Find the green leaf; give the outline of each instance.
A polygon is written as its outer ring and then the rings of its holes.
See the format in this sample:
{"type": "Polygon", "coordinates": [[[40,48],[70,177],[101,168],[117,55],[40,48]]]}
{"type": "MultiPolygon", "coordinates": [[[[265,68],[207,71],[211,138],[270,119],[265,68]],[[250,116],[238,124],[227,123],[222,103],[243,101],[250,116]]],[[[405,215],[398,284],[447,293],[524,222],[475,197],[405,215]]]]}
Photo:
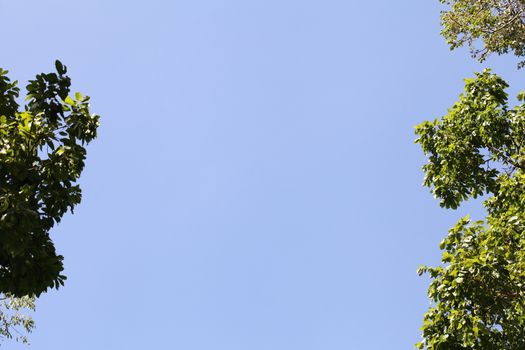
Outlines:
{"type": "Polygon", "coordinates": [[[62,75],[66,73],[66,67],[58,60],[55,61],[55,65],[57,72],[61,75],[62,75]]]}
{"type": "Polygon", "coordinates": [[[75,106],[76,104],[76,103],[71,97],[67,96],[64,101],[67,104],[71,106],[75,106]]]}

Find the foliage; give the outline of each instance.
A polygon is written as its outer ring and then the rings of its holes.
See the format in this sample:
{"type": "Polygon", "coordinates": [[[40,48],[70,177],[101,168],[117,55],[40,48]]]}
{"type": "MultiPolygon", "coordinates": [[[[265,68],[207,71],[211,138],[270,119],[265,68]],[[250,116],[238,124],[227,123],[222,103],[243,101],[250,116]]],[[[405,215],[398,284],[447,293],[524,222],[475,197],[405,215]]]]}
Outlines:
{"type": "Polygon", "coordinates": [[[461,219],[441,243],[443,265],[435,267],[421,266],[419,273],[429,273],[432,279],[429,289],[429,296],[433,303],[424,318],[423,341],[417,344],[418,349],[438,350],[443,349],[493,349],[520,350],[525,348],[525,113],[524,94],[520,93],[517,99],[523,103],[511,109],[508,105],[508,98],[505,89],[508,85],[499,77],[486,70],[474,79],[466,79],[465,91],[445,116],[438,120],[424,122],[416,127],[417,140],[430,160],[423,167],[425,174],[424,185],[428,186],[444,207],[455,208],[463,201],[485,194],[486,221],[471,221],[468,217],[461,219]]]}
{"type": "Polygon", "coordinates": [[[19,87],[6,76],[8,72],[0,69],[0,292],[18,297],[29,295],[39,295],[49,288],[62,286],[66,277],[61,274],[63,267],[63,257],[57,254],[49,233],[67,211],[72,209],[81,201],[81,190],[76,182],[82,172],[86,155],[85,145],[95,138],[100,117],[89,113],[89,98],[76,93],[74,98],[69,96],[71,83],[65,68],[58,60],[56,64],[57,73],[40,74],[27,85],[27,103],[21,111],[18,103],[19,87]]]}
{"type": "MultiPolygon", "coordinates": [[[[520,57],[525,56],[525,1],[521,0],[439,0],[443,3],[449,5],[449,10],[443,11],[441,16],[443,28],[442,34],[452,49],[468,44],[472,55],[482,61],[491,53],[501,54],[511,52],[520,57]],[[475,46],[480,40],[483,44],[480,49],[475,46]]],[[[525,60],[519,64],[525,66],[525,60]]]]}
{"type": "Polygon", "coordinates": [[[0,337],[8,339],[14,338],[18,341],[28,344],[27,336],[23,333],[30,333],[34,327],[34,323],[31,316],[22,314],[22,311],[35,311],[35,301],[34,297],[25,296],[18,298],[6,295],[0,299],[0,337]],[[24,329],[20,330],[20,326],[24,329]]]}

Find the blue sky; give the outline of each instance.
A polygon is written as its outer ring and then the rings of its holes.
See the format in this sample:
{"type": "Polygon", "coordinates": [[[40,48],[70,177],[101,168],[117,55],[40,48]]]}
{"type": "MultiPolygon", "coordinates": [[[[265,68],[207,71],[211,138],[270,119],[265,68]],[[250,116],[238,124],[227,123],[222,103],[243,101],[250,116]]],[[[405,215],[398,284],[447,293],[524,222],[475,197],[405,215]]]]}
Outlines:
{"type": "MultiPolygon", "coordinates": [[[[23,84],[39,72],[51,71],[56,57],[67,65],[76,90],[92,96],[92,110],[103,116],[98,140],[89,146],[87,167],[80,181],[84,199],[73,216],[68,215],[53,233],[58,251],[65,256],[67,286],[46,294],[38,302],[37,327],[31,338],[33,349],[96,349],[269,350],[410,349],[418,339],[422,316],[428,306],[426,295],[427,280],[415,274],[419,263],[435,264],[439,258],[438,242],[462,214],[483,215],[478,203],[469,204],[457,211],[444,211],[421,184],[424,158],[414,141],[413,125],[440,116],[456,99],[466,77],[488,65],[512,84],[511,95],[522,89],[515,59],[496,57],[481,65],[470,59],[466,49],[451,53],[439,34],[439,1],[255,0],[130,1],[0,0],[3,32],[0,65],[23,84]]],[[[3,344],[10,349],[26,349],[25,345],[3,344]]]]}

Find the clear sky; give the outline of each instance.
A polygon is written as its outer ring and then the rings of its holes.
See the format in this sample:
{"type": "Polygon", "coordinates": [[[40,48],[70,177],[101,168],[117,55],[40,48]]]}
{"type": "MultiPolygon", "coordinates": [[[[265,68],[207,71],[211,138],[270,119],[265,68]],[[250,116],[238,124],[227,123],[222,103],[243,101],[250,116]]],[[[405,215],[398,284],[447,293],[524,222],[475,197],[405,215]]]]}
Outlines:
{"type": "MultiPolygon", "coordinates": [[[[413,125],[440,116],[456,100],[465,79],[487,64],[513,84],[511,94],[518,92],[524,72],[517,71],[512,58],[495,58],[480,66],[463,49],[451,54],[440,35],[438,0],[366,1],[330,0],[158,0],[140,1],[0,0],[2,31],[0,66],[10,70],[10,76],[24,83],[37,73],[53,70],[56,57],[67,65],[76,90],[92,96],[92,110],[103,116],[99,136],[89,148],[87,165],[81,180],[83,203],[52,233],[59,252],[65,256],[67,286],[42,296],[34,316],[37,327],[31,337],[33,349],[91,350],[96,349],[267,350],[411,349],[418,339],[422,316],[429,304],[426,295],[427,279],[415,275],[419,263],[435,264],[441,256],[437,244],[460,216],[468,212],[479,218],[483,213],[474,202],[456,212],[441,209],[426,188],[421,188],[423,154],[414,142],[413,125]]],[[[21,345],[5,343],[7,349],[27,349],[21,345]]]]}

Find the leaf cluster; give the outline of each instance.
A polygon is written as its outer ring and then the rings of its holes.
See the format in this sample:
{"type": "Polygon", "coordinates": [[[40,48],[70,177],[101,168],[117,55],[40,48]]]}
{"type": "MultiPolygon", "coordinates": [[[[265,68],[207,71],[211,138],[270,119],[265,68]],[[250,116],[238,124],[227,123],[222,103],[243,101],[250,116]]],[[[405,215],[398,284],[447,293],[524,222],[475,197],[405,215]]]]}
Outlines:
{"type": "MultiPolygon", "coordinates": [[[[510,109],[505,91],[507,84],[499,77],[487,70],[466,81],[465,91],[445,116],[432,122],[427,121],[416,127],[417,140],[428,157],[428,163],[424,165],[425,176],[424,183],[440,201],[441,205],[448,208],[457,208],[462,201],[486,194],[484,205],[488,213],[486,221],[471,221],[468,217],[461,219],[450,231],[439,247],[443,250],[442,265],[435,267],[422,266],[418,272],[430,274],[432,281],[428,291],[432,305],[424,317],[423,340],[416,345],[420,349],[436,350],[445,349],[497,349],[516,350],[525,348],[525,151],[525,103],[510,109]]],[[[522,103],[524,97],[522,92],[518,98],[522,103]]]]}
{"type": "MultiPolygon", "coordinates": [[[[441,33],[452,50],[467,44],[470,49],[472,56],[482,61],[491,53],[503,54],[511,52],[520,57],[525,56],[525,1],[521,0],[440,0],[440,2],[448,5],[449,9],[442,12],[441,17],[443,29],[441,33]],[[480,41],[482,43],[481,47],[477,47],[480,41]]],[[[525,60],[519,64],[520,68],[525,65],[525,60]]]]}
{"type": "Polygon", "coordinates": [[[10,295],[5,295],[0,298],[0,337],[7,339],[14,339],[17,341],[27,344],[29,343],[26,334],[31,333],[34,327],[34,322],[31,316],[25,313],[33,311],[36,309],[34,297],[26,296],[18,298],[10,295]]]}
{"type": "Polygon", "coordinates": [[[51,287],[57,288],[64,283],[65,277],[61,273],[63,269],[63,257],[57,254],[49,233],[68,210],[72,210],[81,201],[81,191],[77,181],[83,169],[86,155],[85,145],[95,138],[100,117],[89,112],[89,98],[78,93],[70,97],[70,79],[67,75],[66,67],[57,60],[56,73],[40,74],[27,85],[26,104],[21,108],[17,101],[20,92],[16,81],[12,82],[7,76],[8,72],[0,69],[0,292],[19,297],[26,295],[38,295],[51,287]]]}

